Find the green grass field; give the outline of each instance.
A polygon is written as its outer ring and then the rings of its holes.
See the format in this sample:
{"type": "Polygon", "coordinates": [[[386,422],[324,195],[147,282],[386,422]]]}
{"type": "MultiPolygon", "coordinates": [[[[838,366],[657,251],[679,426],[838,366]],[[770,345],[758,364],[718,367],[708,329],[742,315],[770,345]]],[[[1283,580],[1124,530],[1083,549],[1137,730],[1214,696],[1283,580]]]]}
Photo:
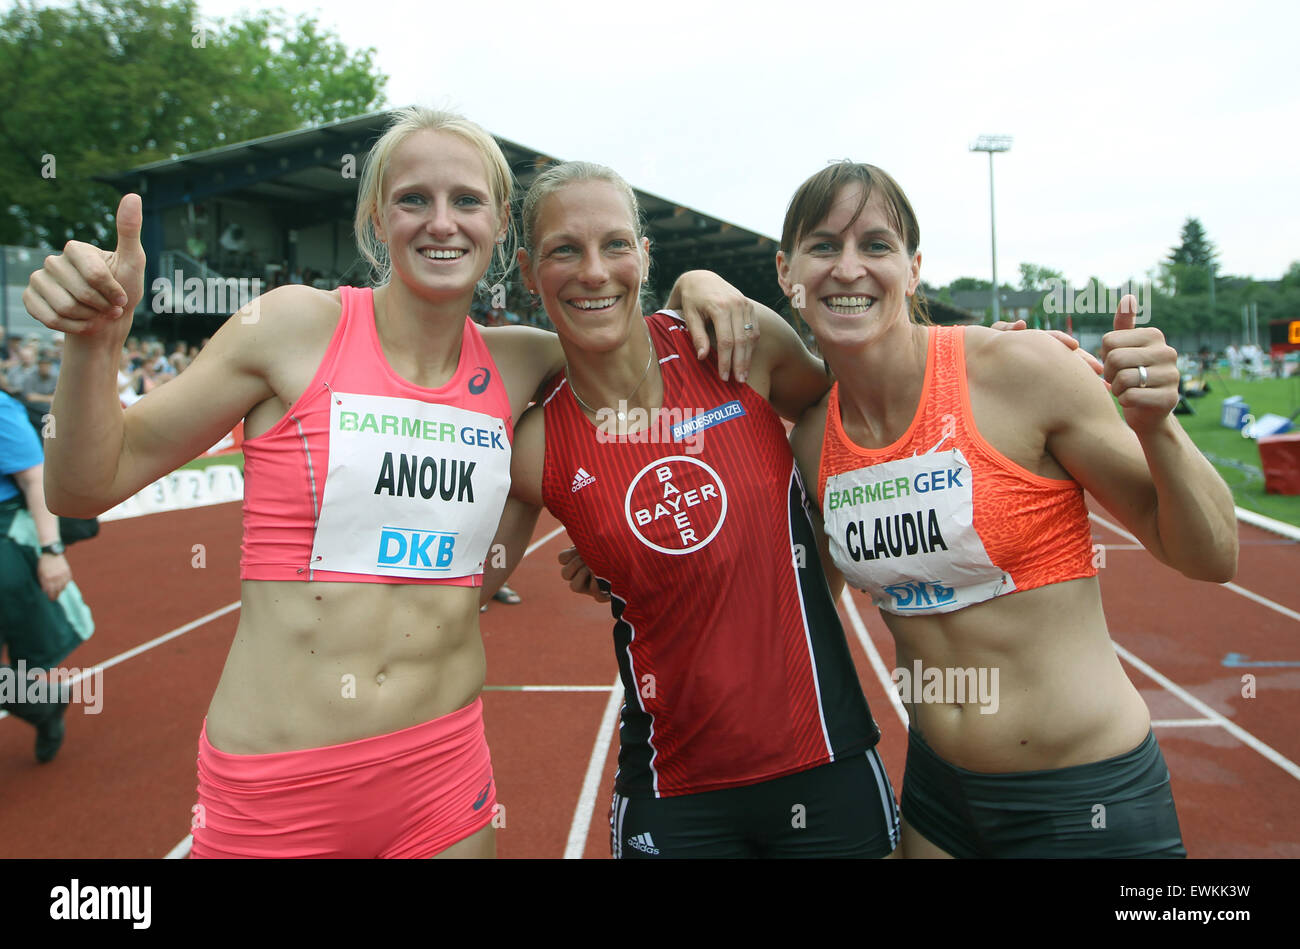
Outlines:
{"type": "Polygon", "coordinates": [[[1285,496],[1265,493],[1257,442],[1220,425],[1221,405],[1228,395],[1242,395],[1256,419],[1267,412],[1288,417],[1300,408],[1300,377],[1252,381],[1232,380],[1225,371],[1220,378],[1209,377],[1211,392],[1203,398],[1188,399],[1197,414],[1177,417],[1195,443],[1210,459],[1232,490],[1238,506],[1300,527],[1300,496],[1285,496]]]}
{"type": "Polygon", "coordinates": [[[182,466],[181,469],[190,469],[201,470],[215,464],[232,464],[238,466],[242,472],[244,465],[244,458],[241,452],[224,455],[214,456],[202,456],[182,466]]]}

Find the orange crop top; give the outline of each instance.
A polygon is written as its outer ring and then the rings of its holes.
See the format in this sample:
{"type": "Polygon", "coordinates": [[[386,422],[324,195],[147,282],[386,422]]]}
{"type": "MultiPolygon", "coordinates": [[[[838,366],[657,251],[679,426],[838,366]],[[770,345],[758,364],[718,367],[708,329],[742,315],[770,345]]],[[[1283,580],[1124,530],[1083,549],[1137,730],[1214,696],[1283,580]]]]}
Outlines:
{"type": "Polygon", "coordinates": [[[842,428],[837,383],[830,393],[818,479],[818,492],[833,559],[850,585],[870,594],[878,608],[899,615],[947,613],[1001,595],[1096,574],[1087,509],[1078,482],[1037,476],[999,453],[980,436],[971,413],[964,354],[964,328],[936,327],[930,329],[926,373],[920,403],[911,425],[895,444],[872,451],[853,444],[842,428]]]}

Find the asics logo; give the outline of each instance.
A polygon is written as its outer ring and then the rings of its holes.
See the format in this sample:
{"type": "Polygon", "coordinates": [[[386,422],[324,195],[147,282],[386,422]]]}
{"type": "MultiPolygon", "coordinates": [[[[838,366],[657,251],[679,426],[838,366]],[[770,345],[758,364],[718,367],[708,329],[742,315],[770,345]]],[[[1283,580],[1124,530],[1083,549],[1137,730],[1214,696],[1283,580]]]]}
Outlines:
{"type": "Polygon", "coordinates": [[[470,379],[468,383],[468,389],[471,394],[476,395],[482,394],[485,391],[489,384],[491,376],[490,370],[485,367],[477,367],[478,371],[470,379]]]}

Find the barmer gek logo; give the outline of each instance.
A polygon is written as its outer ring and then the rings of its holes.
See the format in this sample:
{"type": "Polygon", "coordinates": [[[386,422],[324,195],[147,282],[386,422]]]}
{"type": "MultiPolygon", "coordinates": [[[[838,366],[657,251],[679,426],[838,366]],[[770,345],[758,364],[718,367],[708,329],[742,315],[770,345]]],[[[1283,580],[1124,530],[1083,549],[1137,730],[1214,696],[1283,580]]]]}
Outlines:
{"type": "Polygon", "coordinates": [[[471,378],[468,383],[468,389],[471,394],[476,395],[480,395],[486,390],[490,382],[491,375],[490,370],[485,367],[477,367],[478,371],[471,378]]]}

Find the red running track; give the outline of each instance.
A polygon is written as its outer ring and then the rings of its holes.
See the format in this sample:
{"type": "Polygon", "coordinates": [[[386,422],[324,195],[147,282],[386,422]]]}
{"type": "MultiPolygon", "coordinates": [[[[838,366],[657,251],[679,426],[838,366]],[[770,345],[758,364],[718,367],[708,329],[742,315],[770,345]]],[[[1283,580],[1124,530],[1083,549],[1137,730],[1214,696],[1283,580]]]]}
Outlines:
{"type": "MultiPolygon", "coordinates": [[[[40,767],[32,757],[33,730],[13,718],[0,719],[0,857],[163,857],[186,841],[194,798],[196,738],[237,624],[240,505],[226,504],[106,523],[99,538],[69,550],[75,577],[95,612],[98,631],[64,663],[83,668],[106,662],[167,633],[193,627],[104,670],[101,714],[85,715],[70,709],[66,743],[55,762],[40,767]]],[[[1110,627],[1126,670],[1147,701],[1169,766],[1188,852],[1193,857],[1300,857],[1300,820],[1295,816],[1300,762],[1300,599],[1294,580],[1300,570],[1298,545],[1242,524],[1239,586],[1273,603],[1272,607],[1224,587],[1184,580],[1107,525],[1102,511],[1093,535],[1107,550],[1102,585],[1110,627]],[[1295,664],[1224,666],[1228,653],[1249,657],[1238,661],[1295,664]],[[1243,697],[1244,675],[1254,675],[1254,697],[1243,697]]],[[[616,756],[612,717],[618,703],[608,607],[577,597],[560,580],[554,555],[568,543],[562,531],[525,558],[511,582],[525,600],[519,607],[494,604],[481,619],[488,660],[485,718],[498,788],[498,853],[503,857],[609,856],[607,813],[616,756]],[[548,686],[557,691],[521,691],[520,686],[548,686]]],[[[896,789],[900,791],[907,733],[882,684],[893,667],[893,643],[870,601],[856,593],[840,607],[855,661],[883,735],[880,750],[896,789]],[[881,657],[874,666],[866,643],[881,657]]],[[[536,538],[549,535],[558,525],[544,514],[536,538]]]]}

